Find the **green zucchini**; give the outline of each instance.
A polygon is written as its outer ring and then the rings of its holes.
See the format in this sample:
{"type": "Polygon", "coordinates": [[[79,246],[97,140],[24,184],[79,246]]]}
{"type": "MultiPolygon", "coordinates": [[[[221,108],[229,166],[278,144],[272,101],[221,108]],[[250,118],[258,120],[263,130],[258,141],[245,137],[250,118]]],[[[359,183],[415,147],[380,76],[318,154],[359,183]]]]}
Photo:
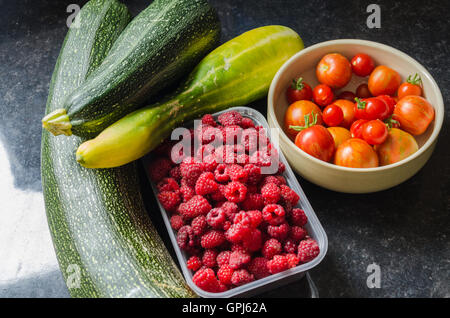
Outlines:
{"type": "Polygon", "coordinates": [[[115,167],[123,165],[141,157],[153,149],[167,137],[173,129],[185,121],[194,119],[203,114],[215,112],[232,106],[245,105],[266,95],[274,75],[284,62],[303,48],[303,43],[298,34],[289,28],[282,26],[266,26],[249,31],[229,41],[216,49],[203,59],[193,71],[174,97],[164,102],[138,110],[126,116],[109,127],[95,138],[84,143],[78,148],[76,156],[79,163],[87,168],[98,168],[115,167]]]}
{"type": "Polygon", "coordinates": [[[55,135],[65,134],[92,137],[119,119],[141,106],[145,101],[184,76],[215,46],[220,34],[220,24],[216,13],[206,0],[155,0],[130,23],[114,44],[104,61],[83,84],[69,95],[57,110],[44,117],[43,126],[55,135]]]}
{"type": "MultiPolygon", "coordinates": [[[[180,273],[151,223],[143,205],[139,188],[135,163],[114,169],[93,170],[83,168],[74,161],[74,151],[83,140],[75,135],[62,139],[53,137],[48,131],[42,130],[41,165],[43,190],[49,227],[62,273],[72,297],[193,297],[193,293],[187,286],[180,273]]],[[[80,25],[78,29],[70,29],[65,39],[52,76],[46,110],[46,114],[58,108],[64,98],[83,83],[86,77],[95,70],[104,58],[120,33],[131,19],[128,9],[116,0],[91,0],[80,11],[80,25]]]]}

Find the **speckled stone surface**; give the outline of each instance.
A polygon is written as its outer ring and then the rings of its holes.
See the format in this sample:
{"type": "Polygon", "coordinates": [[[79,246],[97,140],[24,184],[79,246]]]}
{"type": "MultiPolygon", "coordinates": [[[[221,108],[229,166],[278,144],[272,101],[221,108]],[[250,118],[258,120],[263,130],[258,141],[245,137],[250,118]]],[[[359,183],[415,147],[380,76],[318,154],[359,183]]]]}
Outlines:
{"type": "MultiPolygon", "coordinates": [[[[381,8],[381,29],[369,29],[366,25],[366,8],[370,1],[224,0],[210,0],[218,10],[223,26],[222,42],[252,28],[270,24],[281,24],[291,27],[299,33],[307,46],[323,41],[342,38],[368,39],[390,45],[407,53],[425,66],[434,77],[441,89],[446,107],[445,121],[435,152],[424,168],[414,177],[393,189],[374,194],[356,195],[341,194],[323,189],[304,180],[299,180],[327,233],[329,241],[328,253],[323,262],[310,272],[322,297],[450,297],[450,181],[449,119],[450,115],[450,78],[448,68],[449,44],[448,1],[409,1],[407,6],[401,1],[377,1],[381,8]],[[368,289],[366,282],[368,277],[367,266],[373,263],[379,264],[381,271],[381,288],[368,289]]],[[[0,0],[0,193],[0,297],[68,297],[68,293],[59,270],[47,228],[40,179],[40,120],[43,114],[51,75],[61,44],[66,32],[67,5],[76,1],[24,0],[12,1],[0,0]]],[[[303,281],[263,294],[272,297],[308,297],[307,285],[303,281]]],[[[147,5],[148,1],[125,1],[134,15],[147,5]]],[[[155,209],[155,203],[149,191],[148,185],[144,179],[142,185],[149,209],[155,209]]],[[[250,105],[265,114],[267,101],[262,100],[250,105]]]]}

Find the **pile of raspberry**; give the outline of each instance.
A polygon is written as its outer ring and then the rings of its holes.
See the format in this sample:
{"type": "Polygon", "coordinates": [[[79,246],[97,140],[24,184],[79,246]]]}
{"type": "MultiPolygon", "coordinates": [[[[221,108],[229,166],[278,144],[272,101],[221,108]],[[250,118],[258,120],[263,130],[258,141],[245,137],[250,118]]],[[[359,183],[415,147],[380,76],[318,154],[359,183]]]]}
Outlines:
{"type": "Polygon", "coordinates": [[[219,115],[217,121],[210,114],[203,116],[202,123],[197,130],[191,129],[188,137],[194,145],[194,138],[198,138],[200,146],[196,153],[185,154],[170,141],[166,141],[153,152],[154,157],[148,168],[150,177],[157,185],[159,201],[167,212],[171,214],[170,222],[177,235],[177,244],[188,255],[187,267],[194,272],[193,282],[202,289],[209,292],[222,292],[288,269],[313,260],[319,253],[319,247],[316,241],[309,236],[305,228],[307,218],[303,210],[297,207],[299,195],[289,187],[283,175],[285,167],[278,159],[278,155],[269,157],[275,150],[261,126],[256,126],[250,118],[245,118],[235,110],[219,115]],[[277,170],[273,175],[262,174],[261,169],[272,164],[275,157],[277,170]],[[230,138],[233,134],[248,136],[240,143],[236,144],[236,138],[230,138]],[[213,141],[220,141],[223,145],[217,148],[209,147],[213,141]],[[262,140],[267,146],[261,150],[258,146],[262,140]]]}

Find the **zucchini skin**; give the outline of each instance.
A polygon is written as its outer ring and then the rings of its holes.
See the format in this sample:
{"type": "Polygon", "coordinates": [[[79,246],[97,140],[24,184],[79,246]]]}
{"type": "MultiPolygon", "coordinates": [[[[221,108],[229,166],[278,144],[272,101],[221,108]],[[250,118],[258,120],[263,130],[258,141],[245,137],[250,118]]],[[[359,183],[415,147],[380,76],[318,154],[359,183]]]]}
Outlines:
{"type": "Polygon", "coordinates": [[[93,137],[122,117],[136,109],[149,99],[190,72],[201,59],[214,48],[220,36],[220,22],[215,11],[206,0],[155,0],[149,6],[133,19],[114,44],[104,61],[82,85],[66,98],[61,107],[66,111],[62,113],[63,119],[50,117],[50,124],[47,119],[46,125],[58,124],[49,129],[56,134],[76,135],[86,137],[93,137]]]}
{"type": "Polygon", "coordinates": [[[272,25],[253,29],[227,42],[213,51],[201,61],[189,76],[186,82],[179,88],[178,93],[167,101],[138,110],[126,116],[106,129],[95,138],[84,143],[77,150],[77,160],[82,166],[90,168],[104,168],[121,166],[141,157],[153,149],[170,135],[171,131],[185,121],[192,120],[203,114],[216,112],[234,106],[245,105],[266,95],[273,77],[284,62],[304,47],[301,39],[298,34],[291,29],[283,26],[272,25]]]}
{"type": "MultiPolygon", "coordinates": [[[[43,129],[41,151],[41,167],[43,190],[48,222],[59,264],[72,297],[194,297],[193,293],[186,285],[183,278],[151,223],[142,201],[135,163],[116,169],[91,170],[80,167],[74,160],[74,151],[83,140],[76,136],[64,138],[55,138],[47,131],[43,129]],[[80,282],[79,287],[73,284],[74,265],[80,269],[80,282]]],[[[125,6],[116,0],[91,0],[81,9],[80,29],[70,29],[65,39],[52,76],[46,110],[46,114],[57,109],[62,101],[72,90],[81,85],[85,79],[101,62],[120,33],[132,18],[125,6]]]]}

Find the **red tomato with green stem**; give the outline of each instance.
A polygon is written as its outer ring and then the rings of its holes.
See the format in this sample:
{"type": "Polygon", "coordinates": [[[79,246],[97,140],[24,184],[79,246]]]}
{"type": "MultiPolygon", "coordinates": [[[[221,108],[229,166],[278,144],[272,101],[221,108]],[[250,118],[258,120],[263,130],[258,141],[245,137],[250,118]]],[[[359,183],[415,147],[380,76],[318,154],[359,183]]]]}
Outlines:
{"type": "Polygon", "coordinates": [[[332,90],[328,85],[320,84],[314,88],[313,93],[313,99],[316,104],[322,107],[324,107],[330,104],[331,104],[334,99],[334,94],[332,90]]]}
{"type": "Polygon", "coordinates": [[[397,94],[398,98],[400,99],[406,96],[410,95],[421,96],[422,94],[422,81],[420,76],[416,73],[413,78],[411,75],[407,78],[407,81],[401,84],[398,89],[397,94]]]}
{"type": "Polygon", "coordinates": [[[362,119],[371,120],[380,119],[385,120],[389,115],[389,108],[387,104],[383,101],[377,98],[373,97],[372,98],[362,99],[356,98],[355,100],[356,102],[354,106],[355,108],[355,117],[358,119],[362,119]]]}
{"type": "Polygon", "coordinates": [[[331,127],[340,125],[344,118],[344,115],[342,109],[336,105],[332,104],[326,107],[323,111],[323,112],[322,116],[323,120],[327,126],[331,127]]]}
{"type": "Polygon", "coordinates": [[[333,88],[341,88],[347,85],[351,78],[352,74],[352,70],[351,65],[347,58],[342,55],[338,53],[332,53],[326,55],[321,59],[316,68],[316,74],[317,78],[321,84],[327,85],[333,88]]]}
{"type": "Polygon", "coordinates": [[[316,125],[317,120],[317,116],[312,115],[314,120],[310,121],[310,116],[306,114],[305,119],[305,126],[292,126],[289,128],[299,131],[295,139],[295,144],[301,149],[310,155],[321,160],[328,162],[332,159],[335,149],[334,139],[328,130],[324,126],[320,125],[316,125]]]}
{"type": "Polygon", "coordinates": [[[314,114],[317,119],[317,124],[322,124],[322,113],[320,109],[317,105],[310,101],[305,100],[302,100],[292,103],[285,112],[284,123],[285,131],[293,141],[298,133],[299,132],[289,128],[291,126],[305,126],[305,115],[310,115],[314,114]]]}
{"type": "Polygon", "coordinates": [[[394,70],[386,66],[382,65],[376,67],[370,75],[368,82],[368,86],[370,91],[373,96],[385,95],[389,95],[393,96],[396,92],[401,83],[401,78],[399,74],[394,70]]]}
{"type": "Polygon", "coordinates": [[[378,145],[383,143],[386,139],[388,135],[388,129],[385,123],[384,123],[378,119],[377,120],[373,120],[369,121],[362,126],[362,134],[363,138],[368,144],[373,145],[378,145]]]}
{"type": "Polygon", "coordinates": [[[359,53],[354,56],[351,61],[351,64],[353,72],[357,75],[363,77],[370,75],[373,70],[374,70],[375,66],[375,64],[372,58],[368,55],[363,53],[359,53]]]}
{"type": "Polygon", "coordinates": [[[363,139],[363,135],[362,134],[363,130],[363,126],[369,121],[364,119],[360,119],[353,122],[353,124],[351,126],[350,131],[353,138],[358,138],[363,139]]]}
{"type": "Polygon", "coordinates": [[[301,77],[297,79],[294,79],[290,87],[287,88],[286,95],[287,99],[290,104],[296,101],[303,100],[311,100],[312,98],[312,89],[308,84],[304,82],[302,77],[301,77]]]}

